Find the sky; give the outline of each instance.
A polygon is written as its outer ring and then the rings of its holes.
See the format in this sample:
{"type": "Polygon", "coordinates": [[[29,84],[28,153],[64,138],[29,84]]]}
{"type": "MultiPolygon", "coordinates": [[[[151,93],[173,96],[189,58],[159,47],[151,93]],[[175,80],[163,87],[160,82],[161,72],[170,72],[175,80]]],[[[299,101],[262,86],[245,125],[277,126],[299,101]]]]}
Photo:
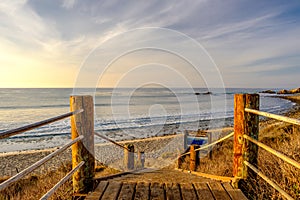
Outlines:
{"type": "MultiPolygon", "coordinates": [[[[54,0],[0,0],[0,88],[23,87],[74,87],[79,78],[88,85],[92,75],[96,75],[98,87],[135,86],[139,84],[145,84],[145,77],[149,83],[160,83],[175,87],[186,86],[179,80],[184,80],[194,87],[215,86],[209,81],[210,77],[201,72],[196,76],[189,62],[172,57],[172,53],[145,49],[123,55],[124,48],[132,49],[131,44],[140,42],[142,38],[149,46],[154,39],[158,46],[161,40],[163,44],[168,43],[175,49],[185,42],[173,38],[167,34],[158,34],[165,31],[187,37],[186,42],[193,41],[201,46],[207,54],[207,58],[203,58],[203,62],[200,71],[215,65],[217,71],[212,70],[215,75],[224,83],[224,87],[271,88],[293,88],[300,87],[299,75],[300,71],[300,1],[296,0],[284,1],[270,0],[218,0],[162,1],[158,0],[146,1],[120,1],[116,0],[100,1],[86,0],[82,1],[74,0],[66,0],[62,1],[54,0]],[[92,69],[83,75],[83,66],[90,62],[101,68],[107,67],[104,73],[99,74],[99,69],[92,69]],[[137,30],[142,30],[150,27],[162,30],[152,34],[130,34],[137,30]],[[207,59],[211,59],[213,64],[206,64],[207,59]],[[100,60],[112,58],[105,63],[100,60]],[[98,59],[90,59],[92,54],[98,59]],[[124,40],[124,35],[129,37],[124,40]],[[93,54],[97,50],[97,56],[93,54]]],[[[204,53],[187,48],[188,54],[195,57],[199,54],[204,55],[204,53]]]]}

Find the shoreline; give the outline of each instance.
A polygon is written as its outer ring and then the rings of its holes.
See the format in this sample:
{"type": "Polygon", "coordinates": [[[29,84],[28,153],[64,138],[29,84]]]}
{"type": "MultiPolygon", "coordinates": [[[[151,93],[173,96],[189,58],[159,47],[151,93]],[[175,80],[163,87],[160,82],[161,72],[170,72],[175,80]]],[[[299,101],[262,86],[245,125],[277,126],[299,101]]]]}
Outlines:
{"type": "Polygon", "coordinates": [[[292,96],[282,96],[280,97],[279,95],[279,98],[281,98],[289,100],[300,105],[300,94],[292,96]]]}
{"type": "MultiPolygon", "coordinates": [[[[145,138],[124,140],[125,141],[117,141],[118,143],[123,144],[134,143],[136,146],[136,150],[141,150],[146,152],[146,166],[149,166],[158,168],[164,165],[170,164],[175,159],[177,154],[174,156],[163,156],[165,155],[183,150],[183,143],[182,134],[177,134],[173,132],[173,134],[168,134],[145,138]]],[[[58,146],[53,148],[35,150],[31,150],[8,152],[4,152],[0,153],[1,162],[0,165],[0,176],[11,176],[24,169],[59,148],[58,146]]],[[[97,143],[95,146],[95,152],[97,156],[96,159],[103,163],[112,167],[121,169],[123,165],[123,149],[116,147],[110,143],[97,143]]],[[[49,161],[34,172],[42,173],[48,170],[54,170],[62,164],[71,161],[71,150],[70,148],[55,158],[49,161]]],[[[278,98],[283,98],[298,103],[287,111],[283,114],[290,117],[300,115],[300,95],[296,95],[294,96],[278,96],[278,98]]],[[[229,131],[233,128],[229,126],[216,130],[216,131],[220,133],[226,129],[229,131]]],[[[201,127],[201,122],[199,128],[205,130],[208,126],[201,127]]],[[[193,130],[189,130],[190,133],[196,133],[197,131],[193,130]]],[[[273,123],[269,119],[266,124],[273,123]]],[[[169,125],[163,128],[170,129],[169,125]]],[[[266,120],[262,120],[263,123],[266,120]]]]}

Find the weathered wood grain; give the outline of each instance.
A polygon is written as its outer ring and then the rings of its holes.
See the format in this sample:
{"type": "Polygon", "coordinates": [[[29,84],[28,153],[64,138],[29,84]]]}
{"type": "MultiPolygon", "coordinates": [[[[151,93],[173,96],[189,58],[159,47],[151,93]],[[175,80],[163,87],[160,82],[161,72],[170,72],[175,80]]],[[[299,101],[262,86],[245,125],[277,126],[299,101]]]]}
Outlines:
{"type": "Polygon", "coordinates": [[[134,199],[137,200],[144,200],[149,198],[150,189],[149,191],[150,184],[148,183],[142,182],[138,182],[136,186],[136,190],[134,199]]]}
{"type": "Polygon", "coordinates": [[[93,182],[95,162],[94,153],[94,111],[93,96],[70,96],[70,107],[71,111],[74,111],[83,109],[84,111],[78,114],[71,117],[71,135],[72,139],[74,139],[81,135],[85,137],[83,140],[74,144],[72,147],[72,164],[73,168],[77,166],[82,160],[86,163],[73,175],[73,189],[74,193],[88,193],[93,187],[93,182]]]}
{"type": "Polygon", "coordinates": [[[123,183],[121,190],[119,194],[118,200],[132,200],[134,196],[135,191],[136,183],[123,183]]]}
{"type": "Polygon", "coordinates": [[[211,192],[209,187],[208,187],[207,183],[196,183],[194,184],[198,197],[198,199],[205,200],[209,200],[213,199],[213,196],[211,192]]]}
{"type": "Polygon", "coordinates": [[[182,199],[185,200],[197,200],[197,196],[194,189],[193,185],[189,183],[190,184],[186,183],[184,184],[180,184],[181,191],[182,195],[182,199]]]}
{"type": "Polygon", "coordinates": [[[164,183],[153,182],[155,183],[151,183],[150,188],[150,198],[148,199],[153,200],[163,200],[165,199],[164,190],[164,183]]]}
{"type": "Polygon", "coordinates": [[[169,200],[180,200],[181,198],[179,187],[180,186],[176,183],[166,183],[166,199],[169,200]]]}
{"type": "Polygon", "coordinates": [[[122,185],[121,182],[116,182],[112,181],[114,182],[109,182],[109,183],[101,199],[106,200],[114,200],[118,198],[120,190],[122,185]]]}
{"type": "Polygon", "coordinates": [[[211,182],[210,181],[209,186],[213,195],[216,200],[230,200],[230,196],[228,194],[222,186],[220,182],[211,182]]]}

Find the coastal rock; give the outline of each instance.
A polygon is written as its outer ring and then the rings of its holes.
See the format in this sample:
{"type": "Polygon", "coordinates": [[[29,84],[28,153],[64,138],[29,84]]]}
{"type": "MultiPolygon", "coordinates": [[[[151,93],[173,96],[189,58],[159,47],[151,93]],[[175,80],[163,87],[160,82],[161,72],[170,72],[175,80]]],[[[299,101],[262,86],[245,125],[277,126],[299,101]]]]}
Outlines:
{"type": "Polygon", "coordinates": [[[293,94],[300,93],[300,88],[298,88],[290,90],[291,93],[293,94]]]}
{"type": "Polygon", "coordinates": [[[286,90],[284,89],[279,91],[277,94],[295,94],[300,93],[300,88],[294,88],[296,89],[286,90]]]}
{"type": "Polygon", "coordinates": [[[276,92],[273,90],[264,90],[266,91],[261,91],[261,93],[275,94],[276,92]]]}
{"type": "Polygon", "coordinates": [[[283,89],[284,90],[280,90],[277,94],[289,94],[291,93],[287,90],[283,89]]]}

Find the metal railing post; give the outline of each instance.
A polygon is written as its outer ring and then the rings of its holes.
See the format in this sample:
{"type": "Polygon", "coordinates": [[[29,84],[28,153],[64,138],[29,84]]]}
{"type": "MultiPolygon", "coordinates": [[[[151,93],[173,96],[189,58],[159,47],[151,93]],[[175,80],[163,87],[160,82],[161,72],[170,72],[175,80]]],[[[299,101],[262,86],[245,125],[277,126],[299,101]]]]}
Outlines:
{"type": "Polygon", "coordinates": [[[86,194],[93,189],[93,178],[95,173],[94,168],[95,168],[94,147],[94,111],[93,96],[70,96],[70,107],[71,111],[82,109],[85,111],[79,114],[71,116],[71,135],[73,139],[83,134],[84,139],[78,142],[72,146],[72,165],[74,169],[80,162],[84,161],[85,163],[78,171],[74,173],[73,178],[73,191],[75,194],[86,194]]]}

